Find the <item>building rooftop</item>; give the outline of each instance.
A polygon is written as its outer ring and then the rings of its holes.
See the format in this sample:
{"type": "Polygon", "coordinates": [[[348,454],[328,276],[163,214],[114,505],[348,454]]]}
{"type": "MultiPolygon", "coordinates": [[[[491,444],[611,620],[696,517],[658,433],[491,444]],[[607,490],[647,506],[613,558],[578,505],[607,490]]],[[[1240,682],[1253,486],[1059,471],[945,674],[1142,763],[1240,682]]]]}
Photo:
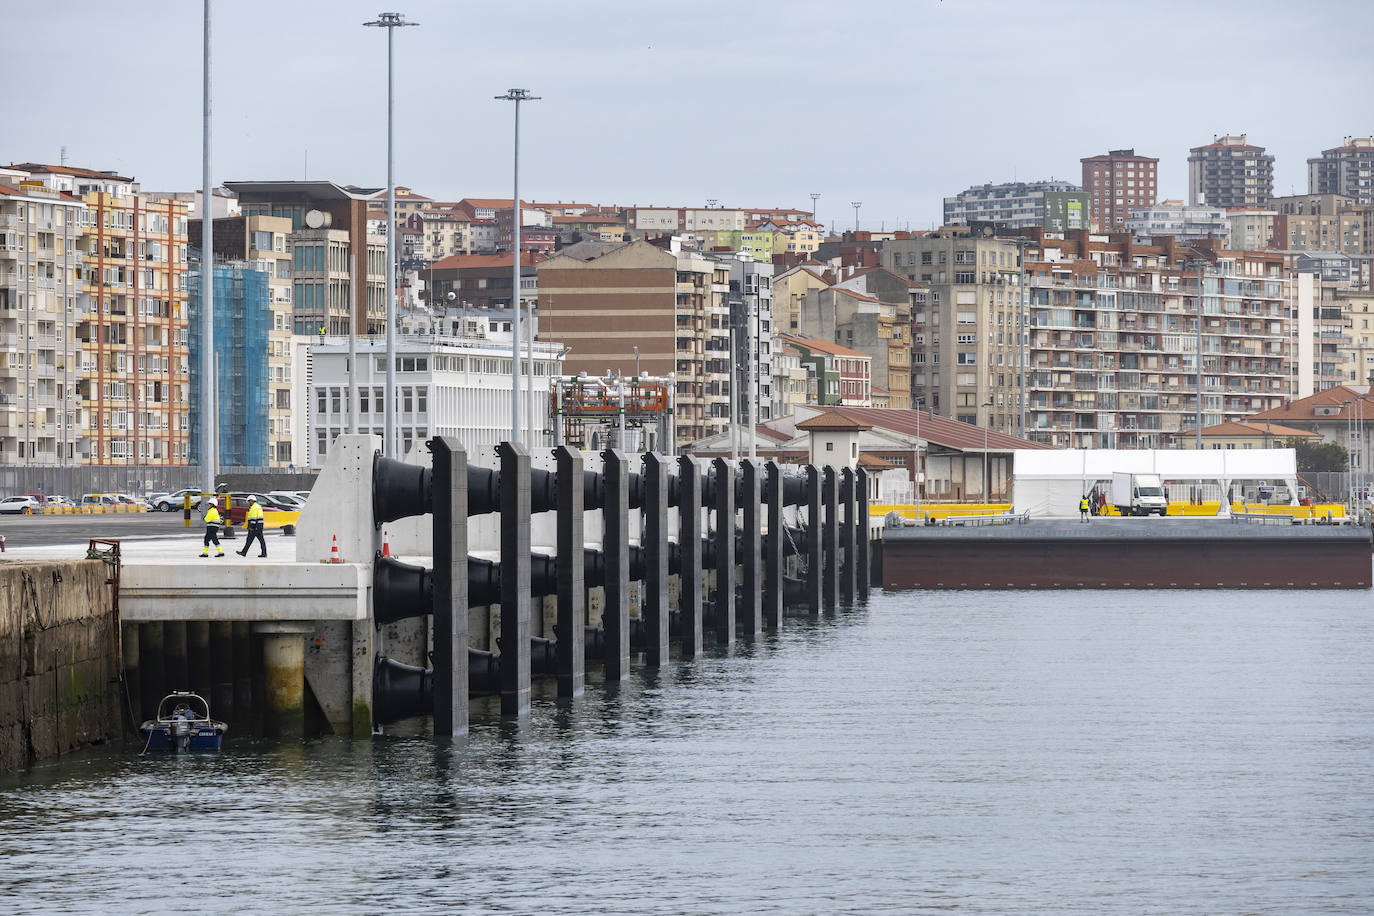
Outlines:
{"type": "Polygon", "coordinates": [[[964,451],[982,451],[986,440],[989,451],[1003,452],[1015,449],[1053,449],[1048,445],[990,430],[982,427],[912,409],[848,407],[841,408],[807,407],[825,412],[840,410],[852,420],[869,424],[871,428],[890,430],[906,436],[916,437],[919,415],[919,439],[937,445],[964,451]]]}
{"type": "Polygon", "coordinates": [[[826,353],[837,356],[861,358],[867,360],[871,359],[870,355],[837,344],[816,338],[799,335],[779,334],[778,337],[784,342],[793,346],[813,351],[826,353]]]}
{"type": "Polygon", "coordinates": [[[39,174],[46,173],[70,175],[76,177],[85,177],[127,182],[133,182],[134,178],[122,176],[115,172],[78,168],[59,165],[57,166],[30,162],[28,163],[11,163],[7,168],[26,171],[39,174]]]}

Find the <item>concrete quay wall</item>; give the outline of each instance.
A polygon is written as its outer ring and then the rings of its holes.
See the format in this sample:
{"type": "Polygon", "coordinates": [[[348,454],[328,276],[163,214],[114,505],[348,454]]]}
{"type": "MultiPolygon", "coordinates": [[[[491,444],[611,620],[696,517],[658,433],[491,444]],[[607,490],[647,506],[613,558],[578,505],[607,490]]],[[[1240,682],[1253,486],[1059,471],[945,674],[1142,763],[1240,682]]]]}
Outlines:
{"type": "Polygon", "coordinates": [[[119,737],[122,729],[117,636],[112,587],[107,582],[111,568],[99,560],[0,564],[0,770],[11,771],[93,744],[119,737]]]}

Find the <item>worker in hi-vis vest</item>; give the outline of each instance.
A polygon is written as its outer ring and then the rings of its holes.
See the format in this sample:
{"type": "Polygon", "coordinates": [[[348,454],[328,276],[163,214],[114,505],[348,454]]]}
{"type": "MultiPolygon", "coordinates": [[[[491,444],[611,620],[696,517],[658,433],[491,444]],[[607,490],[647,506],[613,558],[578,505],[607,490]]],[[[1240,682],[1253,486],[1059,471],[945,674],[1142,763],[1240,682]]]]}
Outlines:
{"type": "Polygon", "coordinates": [[[264,524],[263,511],[255,496],[249,495],[248,500],[248,509],[246,514],[247,530],[247,539],[242,550],[236,552],[241,556],[246,556],[254,540],[257,540],[261,548],[260,557],[267,557],[263,534],[264,524]]]}
{"type": "Polygon", "coordinates": [[[218,510],[215,498],[209,498],[204,515],[204,521],[206,526],[201,557],[209,557],[209,546],[212,542],[217,549],[216,557],[225,556],[218,538],[218,529],[221,523],[221,517],[218,510]]]}

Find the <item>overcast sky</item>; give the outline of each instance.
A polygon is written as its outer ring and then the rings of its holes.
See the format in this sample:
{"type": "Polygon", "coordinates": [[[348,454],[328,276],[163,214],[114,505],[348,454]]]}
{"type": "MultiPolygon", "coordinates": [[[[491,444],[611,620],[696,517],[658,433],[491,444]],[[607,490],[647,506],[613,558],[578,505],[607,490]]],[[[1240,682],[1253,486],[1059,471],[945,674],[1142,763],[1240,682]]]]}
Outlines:
{"type": "MultiPolygon", "coordinates": [[[[396,32],[397,181],[438,199],[510,195],[512,105],[492,99],[514,85],[543,97],[522,107],[522,198],[600,203],[811,208],[810,192],[820,193],[819,217],[851,228],[857,199],[863,228],[928,227],[941,219],[941,198],[984,181],[1080,177],[1078,158],[1125,146],[1160,159],[1160,196],[1185,197],[1187,149],[1220,134],[1245,132],[1276,156],[1276,194],[1306,191],[1306,159],[1352,135],[1374,136],[1374,3],[1364,0],[1145,0],[1138,2],[995,0],[696,0],[403,0],[399,10],[421,26],[396,32]]],[[[65,145],[70,164],[131,174],[149,190],[194,190],[201,177],[201,2],[81,0],[35,4],[4,0],[8,36],[0,115],[0,160],[57,162],[65,145]]],[[[308,177],[362,185],[385,185],[386,33],[360,26],[377,15],[379,0],[214,0],[214,181],[294,179],[308,177]]]]}

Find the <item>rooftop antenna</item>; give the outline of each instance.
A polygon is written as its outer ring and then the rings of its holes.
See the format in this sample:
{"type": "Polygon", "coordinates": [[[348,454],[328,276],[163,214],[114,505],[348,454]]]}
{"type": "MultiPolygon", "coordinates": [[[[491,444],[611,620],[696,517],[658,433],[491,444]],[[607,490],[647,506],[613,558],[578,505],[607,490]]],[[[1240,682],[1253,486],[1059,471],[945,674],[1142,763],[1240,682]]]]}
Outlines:
{"type": "Polygon", "coordinates": [[[304,153],[303,176],[303,180],[308,180],[308,148],[305,148],[304,153]]]}
{"type": "Polygon", "coordinates": [[[67,147],[63,144],[60,148],[60,165],[65,168],[68,162],[67,147]]]}

